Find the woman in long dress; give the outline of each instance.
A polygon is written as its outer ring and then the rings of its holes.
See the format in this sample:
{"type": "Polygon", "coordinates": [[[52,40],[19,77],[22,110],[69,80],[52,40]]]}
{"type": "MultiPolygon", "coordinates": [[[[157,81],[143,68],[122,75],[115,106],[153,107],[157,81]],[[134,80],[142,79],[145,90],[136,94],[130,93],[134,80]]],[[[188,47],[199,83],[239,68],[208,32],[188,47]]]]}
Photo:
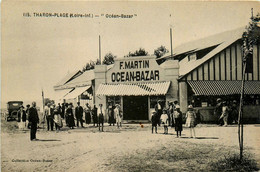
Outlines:
{"type": "Polygon", "coordinates": [[[61,127],[62,129],[62,122],[61,115],[61,111],[59,107],[60,106],[56,106],[55,110],[54,111],[54,121],[56,130],[60,130],[61,127]]]}
{"type": "Polygon", "coordinates": [[[87,102],[86,104],[86,108],[84,109],[85,115],[85,120],[86,124],[90,124],[91,122],[91,108],[89,104],[87,102]]]}
{"type": "Polygon", "coordinates": [[[182,112],[180,110],[180,106],[178,105],[176,105],[174,112],[174,116],[173,114],[175,126],[175,130],[177,134],[177,138],[178,137],[180,136],[181,138],[181,133],[183,129],[182,124],[182,112]]]}
{"type": "Polygon", "coordinates": [[[74,129],[75,125],[74,115],[73,114],[72,106],[73,105],[69,104],[68,109],[67,108],[66,112],[68,116],[68,124],[69,128],[74,129]]]}
{"type": "Polygon", "coordinates": [[[193,109],[193,107],[194,106],[190,105],[188,106],[188,110],[186,114],[186,127],[189,127],[190,129],[190,136],[192,139],[192,131],[193,133],[193,137],[196,138],[195,132],[196,120],[196,114],[193,109]]]}

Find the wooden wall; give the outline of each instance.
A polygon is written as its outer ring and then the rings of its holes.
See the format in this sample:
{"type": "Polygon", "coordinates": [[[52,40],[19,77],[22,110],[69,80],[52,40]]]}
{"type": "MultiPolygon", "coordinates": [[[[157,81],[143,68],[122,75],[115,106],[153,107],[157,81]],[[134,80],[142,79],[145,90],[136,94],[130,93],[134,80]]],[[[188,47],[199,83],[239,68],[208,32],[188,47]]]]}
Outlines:
{"type": "MultiPolygon", "coordinates": [[[[242,80],[242,58],[241,41],[237,41],[228,47],[217,54],[212,58],[207,61],[192,71],[183,78],[183,80],[242,80]]],[[[246,73],[245,80],[255,80],[259,81],[260,79],[260,57],[259,53],[260,49],[260,45],[255,45],[253,51],[253,73],[246,73]]]]}

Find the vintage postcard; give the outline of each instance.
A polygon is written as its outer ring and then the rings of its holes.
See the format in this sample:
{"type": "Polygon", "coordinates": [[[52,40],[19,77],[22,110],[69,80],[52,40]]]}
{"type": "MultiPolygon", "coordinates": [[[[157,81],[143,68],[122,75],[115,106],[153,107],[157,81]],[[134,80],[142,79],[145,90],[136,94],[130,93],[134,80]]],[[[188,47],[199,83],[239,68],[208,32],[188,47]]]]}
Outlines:
{"type": "Polygon", "coordinates": [[[70,1],[2,0],[1,5],[1,172],[18,171],[54,171],[58,172],[69,171],[119,172],[146,171],[258,171],[260,167],[260,124],[260,5],[258,1],[162,1],[70,1]]]}

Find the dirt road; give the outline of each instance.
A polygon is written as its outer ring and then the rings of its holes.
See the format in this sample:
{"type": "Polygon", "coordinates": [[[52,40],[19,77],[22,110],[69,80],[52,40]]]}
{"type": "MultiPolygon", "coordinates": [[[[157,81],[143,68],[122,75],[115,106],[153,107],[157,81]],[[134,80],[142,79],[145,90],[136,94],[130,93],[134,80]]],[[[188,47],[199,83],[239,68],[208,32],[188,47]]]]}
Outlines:
{"type": "MultiPolygon", "coordinates": [[[[238,151],[237,130],[236,126],[224,127],[219,127],[211,125],[207,126],[203,125],[196,127],[197,139],[189,138],[189,130],[185,127],[183,133],[183,138],[176,138],[173,128],[168,130],[170,134],[166,135],[160,134],[164,131],[161,127],[158,134],[151,134],[150,125],[146,124],[143,128],[138,124],[126,124],[121,130],[111,126],[105,126],[105,132],[98,132],[98,128],[91,127],[69,130],[66,128],[59,132],[52,131],[48,132],[42,129],[38,130],[37,137],[40,141],[29,141],[29,131],[2,132],[1,136],[2,164],[2,171],[74,171],[129,171],[129,169],[124,169],[118,165],[126,163],[123,157],[128,157],[130,163],[138,163],[142,166],[142,159],[153,158],[149,153],[150,150],[160,149],[181,148],[183,152],[188,151],[193,152],[197,150],[200,155],[212,153],[212,156],[222,155],[221,151],[230,152],[238,151]],[[142,157],[139,162],[135,162],[138,158],[130,158],[137,155],[142,157]],[[209,148],[203,149],[204,146],[209,148]]],[[[256,157],[258,162],[260,162],[260,139],[259,135],[260,131],[260,125],[247,125],[245,128],[245,148],[256,157]]],[[[146,164],[144,171],[153,171],[152,165],[146,164]]],[[[155,162],[167,166],[169,161],[163,162],[158,159],[155,162]]],[[[177,169],[172,163],[172,169],[177,169]]],[[[202,169],[207,166],[206,161],[202,169]]],[[[138,169],[130,171],[140,171],[138,169]]]]}

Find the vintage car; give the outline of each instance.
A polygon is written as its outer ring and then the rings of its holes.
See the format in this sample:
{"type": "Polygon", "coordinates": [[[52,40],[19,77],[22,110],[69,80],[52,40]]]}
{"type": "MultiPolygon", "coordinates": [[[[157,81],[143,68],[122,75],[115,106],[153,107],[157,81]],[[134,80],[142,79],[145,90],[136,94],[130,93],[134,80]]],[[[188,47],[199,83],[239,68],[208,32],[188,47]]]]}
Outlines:
{"type": "Polygon", "coordinates": [[[18,120],[18,117],[17,112],[19,109],[22,104],[23,106],[23,101],[11,101],[7,102],[7,114],[5,115],[6,119],[6,121],[17,120],[18,120]]]}

